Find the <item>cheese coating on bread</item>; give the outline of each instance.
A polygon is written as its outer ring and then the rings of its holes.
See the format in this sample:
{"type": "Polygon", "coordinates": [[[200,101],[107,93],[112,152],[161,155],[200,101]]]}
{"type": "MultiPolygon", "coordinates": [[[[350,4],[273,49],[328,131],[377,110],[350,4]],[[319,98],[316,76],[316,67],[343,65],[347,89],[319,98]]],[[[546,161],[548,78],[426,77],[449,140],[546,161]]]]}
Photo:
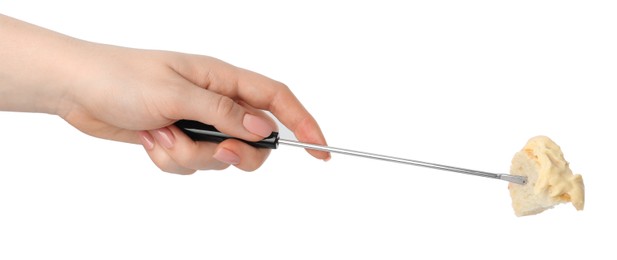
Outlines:
{"type": "Polygon", "coordinates": [[[530,139],[520,152],[516,153],[512,161],[511,170],[511,174],[518,175],[527,176],[529,182],[525,185],[521,185],[510,183],[509,188],[512,199],[512,205],[517,216],[521,216],[537,214],[551,208],[555,205],[562,203],[571,202],[577,210],[583,210],[584,206],[584,184],[581,175],[573,174],[559,146],[549,138],[545,136],[538,136],[530,139]]]}

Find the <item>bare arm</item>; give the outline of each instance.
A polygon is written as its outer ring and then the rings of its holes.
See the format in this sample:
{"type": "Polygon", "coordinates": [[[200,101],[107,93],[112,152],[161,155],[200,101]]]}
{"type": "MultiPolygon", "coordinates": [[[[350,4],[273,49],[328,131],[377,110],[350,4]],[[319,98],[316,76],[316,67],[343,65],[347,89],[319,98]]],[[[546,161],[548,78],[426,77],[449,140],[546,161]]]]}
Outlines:
{"type": "MultiPolygon", "coordinates": [[[[140,50],[94,43],[73,38],[5,16],[0,15],[0,110],[48,113],[58,115],[77,128],[90,135],[111,140],[143,144],[151,159],[164,171],[179,173],[190,173],[202,169],[222,169],[232,164],[243,170],[253,170],[259,167],[267,157],[269,150],[256,149],[236,140],[228,140],[219,144],[193,142],[172,124],[179,119],[191,119],[213,125],[223,132],[243,139],[257,141],[276,129],[275,123],[262,111],[269,110],[302,141],[325,145],[325,139],[315,120],[285,85],[253,72],[236,67],[211,57],[163,51],[140,50]]],[[[327,160],[330,155],[324,152],[308,151],[316,158],[327,160]]]]}

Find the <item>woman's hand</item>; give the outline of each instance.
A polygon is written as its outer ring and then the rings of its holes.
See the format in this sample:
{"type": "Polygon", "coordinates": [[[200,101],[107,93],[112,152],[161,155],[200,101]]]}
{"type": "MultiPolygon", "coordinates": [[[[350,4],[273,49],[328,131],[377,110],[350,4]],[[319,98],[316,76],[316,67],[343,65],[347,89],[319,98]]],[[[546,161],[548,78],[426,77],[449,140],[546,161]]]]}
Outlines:
{"type": "MultiPolygon", "coordinates": [[[[237,140],[230,139],[219,144],[193,141],[172,124],[179,119],[195,120],[213,125],[222,132],[249,141],[258,141],[276,130],[276,124],[262,110],[268,110],[293,132],[300,141],[325,145],[325,139],[315,120],[285,85],[253,72],[236,67],[210,57],[162,51],[139,50],[87,42],[75,39],[0,15],[0,47],[12,49],[0,52],[0,56],[9,55],[10,66],[0,60],[0,69],[14,70],[10,73],[0,73],[0,103],[0,109],[19,111],[47,112],[59,115],[76,128],[90,135],[107,139],[133,143],[142,143],[150,157],[158,167],[167,172],[187,174],[204,169],[223,169],[232,164],[241,169],[249,171],[257,169],[269,155],[269,149],[257,149],[237,140]]],[[[308,151],[316,158],[327,160],[330,155],[324,152],[308,151]]]]}
{"type": "MultiPolygon", "coordinates": [[[[222,132],[248,141],[258,141],[276,130],[276,124],[261,109],[270,111],[295,133],[303,141],[324,144],[325,140],[316,122],[286,86],[256,73],[235,67],[221,61],[209,57],[167,52],[138,50],[91,44],[86,48],[90,56],[85,66],[77,71],[77,79],[68,93],[61,116],[77,128],[93,136],[129,142],[141,142],[154,162],[166,172],[189,173],[202,169],[224,169],[231,163],[241,169],[250,171],[259,167],[269,154],[269,149],[256,149],[238,140],[228,140],[220,144],[193,142],[172,124],[179,119],[192,119],[213,125],[222,132]]],[[[313,152],[314,157],[326,159],[329,154],[313,152]]]]}

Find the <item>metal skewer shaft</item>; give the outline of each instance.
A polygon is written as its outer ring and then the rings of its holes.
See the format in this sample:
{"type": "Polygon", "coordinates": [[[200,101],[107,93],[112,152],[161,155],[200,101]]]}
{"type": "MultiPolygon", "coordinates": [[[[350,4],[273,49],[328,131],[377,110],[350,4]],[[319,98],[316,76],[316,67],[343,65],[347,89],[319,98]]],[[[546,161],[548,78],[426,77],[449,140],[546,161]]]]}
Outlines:
{"type": "Polygon", "coordinates": [[[283,139],[279,139],[277,143],[313,150],[323,151],[349,155],[392,162],[424,167],[441,170],[455,172],[472,175],[502,180],[523,185],[527,183],[527,178],[523,176],[519,176],[506,174],[499,174],[473,170],[462,168],[414,160],[395,157],[371,153],[357,151],[346,149],[332,147],[312,144],[309,144],[296,141],[283,139]]]}
{"type": "MultiPolygon", "coordinates": [[[[276,149],[279,144],[284,144],[297,147],[314,150],[338,153],[368,158],[417,166],[478,176],[503,180],[514,183],[521,184],[526,184],[527,178],[523,176],[519,176],[504,174],[500,174],[478,171],[462,168],[443,165],[401,158],[382,155],[326,146],[303,143],[291,140],[280,139],[277,132],[273,132],[271,135],[257,142],[249,142],[244,140],[240,140],[255,147],[271,149],[276,149]]],[[[179,120],[174,124],[178,127],[194,141],[205,141],[219,143],[230,138],[237,139],[233,137],[222,133],[212,126],[197,121],[185,120],[179,120]]]]}

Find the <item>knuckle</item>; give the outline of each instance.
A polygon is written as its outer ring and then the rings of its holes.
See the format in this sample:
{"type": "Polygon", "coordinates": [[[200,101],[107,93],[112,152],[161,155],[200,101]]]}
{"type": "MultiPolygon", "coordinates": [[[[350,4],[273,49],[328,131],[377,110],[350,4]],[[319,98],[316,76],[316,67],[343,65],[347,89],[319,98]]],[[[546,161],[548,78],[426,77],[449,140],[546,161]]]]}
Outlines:
{"type": "Polygon", "coordinates": [[[181,155],[176,155],[174,158],[177,164],[185,168],[200,168],[198,167],[193,167],[198,163],[195,163],[199,161],[199,159],[195,157],[197,156],[192,156],[189,154],[179,154],[181,155]]]}
{"type": "Polygon", "coordinates": [[[262,161],[256,161],[258,162],[254,162],[238,165],[237,167],[242,170],[248,172],[253,172],[260,168],[264,162],[262,161]]]}
{"type": "MultiPolygon", "coordinates": [[[[201,154],[195,149],[183,149],[183,151],[177,151],[181,149],[177,149],[172,155],[173,160],[179,167],[183,169],[182,172],[186,174],[186,170],[184,169],[201,169],[200,165],[200,161],[203,161],[200,156],[201,154]]],[[[190,173],[196,172],[194,170],[190,173]]],[[[181,147],[176,147],[179,148],[181,147]]]]}
{"type": "Polygon", "coordinates": [[[278,87],[282,89],[289,90],[289,87],[285,84],[281,82],[276,81],[276,83],[275,83],[278,87]]]}
{"type": "Polygon", "coordinates": [[[248,172],[252,172],[256,171],[259,167],[260,165],[253,165],[246,167],[244,167],[240,168],[244,171],[248,172]]]}
{"type": "Polygon", "coordinates": [[[178,145],[172,155],[174,161],[179,165],[184,168],[192,169],[205,170],[217,169],[217,167],[220,167],[219,162],[212,158],[206,159],[213,153],[212,149],[208,146],[182,146],[178,145]]]}
{"type": "Polygon", "coordinates": [[[282,90],[286,91],[290,90],[288,86],[285,84],[281,82],[277,81],[276,80],[273,84],[274,87],[278,90],[282,90]]]}
{"type": "Polygon", "coordinates": [[[167,158],[163,159],[157,158],[158,159],[153,159],[154,164],[162,171],[168,173],[177,174],[181,174],[185,175],[187,174],[191,174],[195,172],[195,170],[186,169],[182,167],[179,167],[176,162],[172,159],[171,158],[167,158]]]}
{"type": "Polygon", "coordinates": [[[214,162],[213,163],[207,166],[206,170],[223,170],[227,169],[230,165],[229,164],[214,162]]]}
{"type": "Polygon", "coordinates": [[[180,170],[174,173],[184,175],[190,175],[195,173],[197,171],[193,169],[182,169],[184,170],[180,170]]]}
{"type": "Polygon", "coordinates": [[[174,170],[175,168],[176,170],[175,164],[174,166],[170,159],[165,159],[161,160],[159,159],[157,160],[153,160],[154,164],[161,170],[168,173],[175,173],[174,170]]]}
{"type": "Polygon", "coordinates": [[[238,168],[244,171],[249,172],[253,172],[260,168],[264,163],[266,159],[265,156],[264,158],[249,160],[243,161],[241,164],[237,165],[238,168]]]}
{"type": "Polygon", "coordinates": [[[232,114],[237,104],[230,98],[226,96],[219,96],[216,106],[216,113],[219,115],[224,116],[228,116],[232,114]]]}

